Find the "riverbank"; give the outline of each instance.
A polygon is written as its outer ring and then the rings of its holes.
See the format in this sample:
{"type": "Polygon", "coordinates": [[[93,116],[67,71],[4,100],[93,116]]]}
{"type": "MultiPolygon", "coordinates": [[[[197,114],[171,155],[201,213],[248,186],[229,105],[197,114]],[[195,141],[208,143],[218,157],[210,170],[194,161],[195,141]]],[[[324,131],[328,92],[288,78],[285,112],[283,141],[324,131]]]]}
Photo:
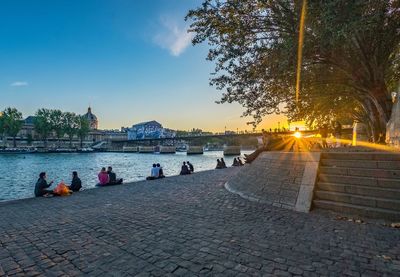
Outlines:
{"type": "MultiPolygon", "coordinates": [[[[0,201],[18,199],[33,197],[33,189],[39,173],[43,171],[47,172],[48,180],[54,180],[56,185],[62,181],[68,184],[71,180],[71,175],[72,171],[77,171],[82,181],[83,187],[85,189],[93,188],[98,181],[97,175],[102,167],[112,166],[118,177],[123,178],[126,182],[130,182],[143,180],[149,175],[153,163],[160,163],[164,170],[164,175],[169,176],[178,175],[183,161],[190,161],[194,166],[196,172],[213,169],[216,165],[216,159],[223,157],[222,151],[217,151],[213,152],[207,152],[203,155],[187,156],[186,153],[167,154],[137,153],[88,153],[84,154],[70,153],[37,154],[31,155],[8,155],[0,156],[0,162],[3,172],[0,178],[0,187],[8,189],[0,190],[0,201]]],[[[227,166],[232,164],[233,157],[226,157],[227,166]]]]}
{"type": "Polygon", "coordinates": [[[225,190],[224,183],[233,178],[240,168],[229,168],[221,170],[212,170],[185,176],[178,176],[152,181],[143,181],[119,186],[88,190],[67,197],[28,199],[0,204],[0,275],[42,276],[57,275],[125,276],[140,274],[140,276],[196,276],[200,275],[225,276],[287,276],[298,275],[309,276],[330,275],[341,276],[346,275],[395,276],[400,273],[400,233],[397,229],[371,224],[357,224],[346,221],[341,221],[316,213],[300,213],[246,200],[225,190]]]}

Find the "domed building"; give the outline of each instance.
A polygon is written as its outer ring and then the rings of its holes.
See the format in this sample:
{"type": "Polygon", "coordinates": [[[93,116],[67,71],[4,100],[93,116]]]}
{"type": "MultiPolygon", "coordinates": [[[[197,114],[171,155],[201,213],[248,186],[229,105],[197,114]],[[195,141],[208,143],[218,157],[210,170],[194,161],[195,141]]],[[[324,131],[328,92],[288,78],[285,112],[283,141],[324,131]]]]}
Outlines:
{"type": "Polygon", "coordinates": [[[89,124],[91,130],[97,130],[98,128],[98,121],[97,116],[92,113],[91,108],[92,107],[88,107],[88,112],[82,116],[84,117],[88,120],[89,124]]]}

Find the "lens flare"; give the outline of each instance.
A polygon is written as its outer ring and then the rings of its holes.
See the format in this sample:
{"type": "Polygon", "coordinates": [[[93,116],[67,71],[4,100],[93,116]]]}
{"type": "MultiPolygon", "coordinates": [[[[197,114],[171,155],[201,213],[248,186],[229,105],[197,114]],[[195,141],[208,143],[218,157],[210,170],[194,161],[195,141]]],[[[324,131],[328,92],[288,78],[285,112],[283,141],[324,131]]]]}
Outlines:
{"type": "Polygon", "coordinates": [[[301,133],[297,131],[298,132],[296,132],[292,135],[297,138],[301,138],[302,136],[302,134],[301,133]]]}

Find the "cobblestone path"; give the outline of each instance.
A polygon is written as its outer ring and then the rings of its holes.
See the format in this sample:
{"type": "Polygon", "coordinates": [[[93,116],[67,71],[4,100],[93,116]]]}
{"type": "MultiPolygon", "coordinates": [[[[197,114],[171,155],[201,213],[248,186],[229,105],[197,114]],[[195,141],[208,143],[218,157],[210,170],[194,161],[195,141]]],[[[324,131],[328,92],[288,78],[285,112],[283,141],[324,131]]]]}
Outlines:
{"type": "Polygon", "coordinates": [[[91,276],[207,276],[345,276],[400,276],[400,230],[372,224],[357,224],[345,221],[337,221],[325,215],[316,213],[304,214],[248,201],[226,191],[222,184],[239,169],[212,171],[186,176],[85,191],[65,198],[30,199],[0,204],[0,276],[33,276],[37,275],[54,276],[71,276],[87,274],[91,276]]]}

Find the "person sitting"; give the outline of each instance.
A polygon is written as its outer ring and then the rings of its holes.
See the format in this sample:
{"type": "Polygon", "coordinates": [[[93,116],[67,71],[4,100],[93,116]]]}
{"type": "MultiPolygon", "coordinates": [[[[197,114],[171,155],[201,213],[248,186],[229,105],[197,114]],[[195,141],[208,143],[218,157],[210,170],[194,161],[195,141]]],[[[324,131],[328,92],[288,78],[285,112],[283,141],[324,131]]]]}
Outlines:
{"type": "Polygon", "coordinates": [[[216,169],[222,169],[223,167],[223,166],[220,160],[218,158],[217,160],[217,164],[216,169]]]}
{"type": "Polygon", "coordinates": [[[190,172],[193,173],[194,172],[194,168],[193,164],[192,164],[188,161],[187,160],[187,165],[188,167],[190,172]]]}
{"type": "Polygon", "coordinates": [[[239,166],[243,166],[244,164],[239,156],[237,159],[239,166]]]}
{"type": "Polygon", "coordinates": [[[122,178],[118,179],[116,178],[116,174],[112,171],[112,167],[110,165],[107,170],[107,173],[109,177],[108,184],[109,185],[111,185],[122,184],[123,180],[122,178]]]}
{"type": "Polygon", "coordinates": [[[183,164],[181,168],[180,175],[187,175],[191,173],[187,165],[186,166],[186,162],[183,162],[183,164]]]}
{"type": "Polygon", "coordinates": [[[99,182],[98,185],[103,186],[107,185],[109,182],[109,176],[107,172],[105,167],[103,167],[98,175],[99,182]]]}
{"type": "Polygon", "coordinates": [[[227,167],[223,158],[221,158],[222,169],[223,168],[227,168],[227,167]]]}
{"type": "Polygon", "coordinates": [[[67,187],[74,192],[78,192],[82,187],[81,181],[79,177],[78,178],[78,173],[75,171],[73,171],[72,174],[72,178],[71,185],[67,187]]]}
{"type": "Polygon", "coordinates": [[[159,169],[158,172],[158,178],[165,178],[165,176],[163,172],[163,168],[161,167],[159,163],[157,163],[157,168],[159,169]]]}
{"type": "Polygon", "coordinates": [[[237,159],[235,158],[234,158],[232,166],[239,166],[240,165],[237,159]]]}
{"type": "Polygon", "coordinates": [[[53,191],[51,190],[46,190],[53,184],[53,180],[49,183],[47,183],[47,176],[45,172],[41,172],[39,175],[39,178],[36,183],[34,192],[35,196],[36,197],[40,197],[48,195],[54,195],[53,191]]]}
{"type": "Polygon", "coordinates": [[[151,171],[151,175],[145,179],[148,180],[153,180],[159,177],[159,172],[160,168],[156,166],[158,165],[154,164],[153,163],[151,171]]]}

